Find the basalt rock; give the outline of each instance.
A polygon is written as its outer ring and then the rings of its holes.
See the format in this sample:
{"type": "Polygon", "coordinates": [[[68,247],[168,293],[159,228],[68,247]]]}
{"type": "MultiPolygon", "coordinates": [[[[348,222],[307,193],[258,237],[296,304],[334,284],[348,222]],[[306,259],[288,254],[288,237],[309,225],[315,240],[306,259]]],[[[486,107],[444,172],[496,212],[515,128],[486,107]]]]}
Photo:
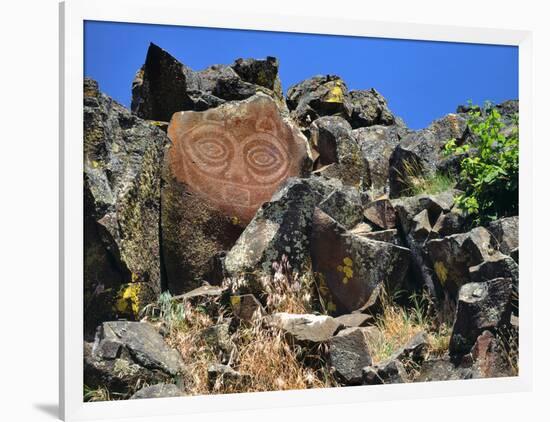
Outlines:
{"type": "Polygon", "coordinates": [[[392,359],[373,366],[368,366],[362,369],[362,381],[363,385],[394,384],[408,382],[408,375],[403,364],[398,359],[392,359]]]}
{"type": "Polygon", "coordinates": [[[281,108],[285,109],[278,73],[278,63],[276,59],[268,56],[265,60],[243,59],[237,59],[233,65],[215,65],[201,71],[194,71],[180,62],[161,48],[151,43],[148,50],[145,63],[137,73],[132,85],[132,111],[141,118],[158,121],[169,121],[174,113],[189,110],[202,111],[219,106],[227,101],[243,100],[254,95],[259,91],[263,92],[271,96],[281,108]]]}
{"type": "Polygon", "coordinates": [[[289,177],[302,175],[308,172],[311,164],[309,147],[305,138],[289,120],[282,117],[274,101],[266,95],[258,94],[247,100],[225,104],[215,109],[204,112],[187,111],[175,114],[171,121],[168,134],[172,142],[166,153],[163,174],[162,215],[163,256],[170,291],[178,293],[192,288],[204,278],[213,257],[232,248],[236,241],[261,205],[266,202],[289,177]]]}
{"type": "Polygon", "coordinates": [[[93,346],[85,346],[84,361],[84,382],[88,387],[108,386],[111,391],[122,392],[130,391],[139,382],[155,383],[172,381],[184,372],[183,360],[178,352],[167,345],[161,336],[151,324],[139,322],[114,321],[102,323],[98,328],[93,346]]]}
{"type": "Polygon", "coordinates": [[[410,253],[408,249],[384,242],[370,240],[347,231],[333,219],[319,209],[315,209],[311,250],[313,270],[322,275],[335,301],[339,313],[356,311],[367,305],[372,294],[383,282],[390,289],[399,287],[404,279],[409,265],[410,253]]]}
{"type": "Polygon", "coordinates": [[[365,218],[369,221],[377,226],[382,229],[394,229],[396,226],[396,214],[394,209],[391,203],[388,199],[380,199],[371,202],[366,205],[363,213],[365,218]]]}
{"type": "Polygon", "coordinates": [[[358,385],[361,383],[363,367],[371,365],[372,361],[369,350],[368,340],[362,328],[348,328],[341,331],[335,336],[330,339],[328,352],[330,363],[334,369],[337,377],[346,385],[358,385]]]}
{"type": "Polygon", "coordinates": [[[311,133],[311,140],[313,144],[317,149],[319,153],[318,165],[322,167],[316,171],[327,177],[333,177],[342,181],[345,185],[354,186],[362,190],[367,189],[370,185],[370,178],[368,164],[361,152],[359,145],[351,133],[351,127],[348,122],[341,117],[337,116],[326,116],[318,119],[313,122],[310,129],[311,133]]]}
{"type": "Polygon", "coordinates": [[[310,261],[309,253],[313,212],[317,196],[305,180],[292,178],[271,198],[271,200],[263,205],[229,252],[225,259],[225,266],[228,274],[235,275],[257,271],[270,275],[273,271],[273,263],[281,261],[284,254],[287,258],[292,271],[301,272],[310,261]]]}
{"type": "Polygon", "coordinates": [[[500,278],[480,283],[471,282],[462,286],[459,293],[457,310],[449,347],[450,355],[463,355],[469,352],[479,336],[485,329],[494,333],[509,324],[512,311],[512,280],[504,278],[500,278]]]}
{"type": "Polygon", "coordinates": [[[350,122],[354,128],[378,125],[384,125],[386,126],[393,125],[396,121],[395,117],[389,109],[386,101],[384,97],[374,89],[368,90],[356,90],[350,92],[350,99],[352,106],[352,110],[350,122]]]}
{"type": "Polygon", "coordinates": [[[374,200],[389,193],[389,165],[390,157],[401,138],[409,132],[405,128],[397,126],[383,126],[377,125],[375,126],[359,128],[352,131],[352,135],[360,146],[361,152],[368,165],[371,184],[370,191],[374,200]]]}
{"type": "Polygon", "coordinates": [[[498,252],[494,250],[490,233],[482,227],[477,227],[467,233],[457,234],[438,239],[431,240],[427,243],[426,247],[434,269],[440,284],[449,294],[451,298],[456,298],[459,288],[470,281],[469,268],[491,259],[491,256],[498,252]]]}
{"type": "Polygon", "coordinates": [[[337,76],[333,75],[328,75],[324,76],[318,75],[290,87],[287,93],[287,104],[293,118],[303,127],[308,127],[315,120],[320,117],[334,115],[343,117],[347,120],[351,117],[352,109],[352,105],[347,87],[343,80],[337,76]]]}
{"type": "Polygon", "coordinates": [[[425,243],[430,239],[440,237],[435,235],[434,226],[441,216],[451,211],[454,203],[455,191],[447,191],[436,195],[427,195],[423,194],[412,197],[399,198],[391,201],[396,213],[399,226],[403,235],[406,246],[410,248],[412,257],[411,262],[413,273],[418,284],[426,288],[433,298],[442,297],[442,290],[433,275],[433,271],[429,264],[429,258],[425,243]]]}
{"type": "Polygon", "coordinates": [[[491,222],[487,227],[487,228],[495,238],[499,250],[506,255],[510,255],[519,245],[519,217],[515,216],[513,217],[504,218],[491,222]]]}
{"type": "Polygon", "coordinates": [[[436,173],[439,164],[444,160],[443,149],[446,143],[452,139],[462,139],[466,130],[466,120],[462,115],[451,114],[433,122],[428,128],[406,135],[396,147],[391,155],[389,163],[390,167],[389,175],[390,197],[395,198],[409,191],[411,185],[414,185],[417,179],[430,176],[436,173]]]}
{"type": "Polygon", "coordinates": [[[131,396],[130,399],[134,400],[137,399],[162,398],[169,397],[179,397],[185,395],[178,386],[174,384],[156,384],[154,385],[148,386],[141,389],[131,396]]]}
{"type": "Polygon", "coordinates": [[[138,118],[112,99],[100,92],[96,82],[85,78],[84,85],[84,287],[86,329],[94,329],[97,323],[118,315],[128,318],[135,318],[142,307],[159,294],[161,289],[159,243],[161,160],[163,149],[168,140],[164,132],[149,123],[138,118]]]}
{"type": "Polygon", "coordinates": [[[279,313],[275,313],[269,317],[268,322],[271,326],[280,329],[296,341],[307,343],[321,343],[326,342],[331,339],[336,332],[344,326],[335,319],[326,315],[301,314],[279,313]]]}

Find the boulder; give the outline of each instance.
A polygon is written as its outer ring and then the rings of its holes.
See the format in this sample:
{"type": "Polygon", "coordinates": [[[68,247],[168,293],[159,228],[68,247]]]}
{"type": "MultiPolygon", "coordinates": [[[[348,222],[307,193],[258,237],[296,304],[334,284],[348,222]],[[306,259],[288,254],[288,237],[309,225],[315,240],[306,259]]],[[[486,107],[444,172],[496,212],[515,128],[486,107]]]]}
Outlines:
{"type": "Polygon", "coordinates": [[[285,254],[293,271],[301,272],[309,262],[309,254],[312,218],[317,197],[308,183],[300,179],[292,178],[270,200],[264,204],[228,253],[225,259],[226,270],[229,274],[234,275],[258,271],[271,275],[273,263],[281,260],[285,254]]]}
{"type": "Polygon", "coordinates": [[[348,328],[340,331],[337,335],[330,339],[328,353],[330,363],[334,369],[336,377],[343,383],[347,385],[360,385],[362,377],[362,368],[371,365],[372,361],[369,350],[368,342],[362,328],[348,328]]]}
{"type": "Polygon", "coordinates": [[[458,291],[462,285],[470,281],[469,272],[469,268],[489,259],[493,254],[497,253],[493,248],[490,233],[482,227],[476,227],[469,232],[465,233],[448,236],[441,239],[434,239],[429,241],[426,246],[430,258],[436,275],[441,286],[449,293],[452,298],[456,298],[458,291]]]}
{"type": "Polygon", "coordinates": [[[274,327],[280,329],[293,339],[299,342],[312,343],[319,343],[326,342],[331,339],[336,332],[344,326],[333,318],[326,315],[300,314],[280,313],[275,313],[268,318],[268,323],[274,327]]]}
{"type": "Polygon", "coordinates": [[[344,186],[340,189],[335,190],[331,193],[318,204],[318,207],[324,212],[333,218],[339,223],[346,228],[349,229],[355,226],[363,220],[363,208],[359,191],[352,187],[344,186]]]}
{"type": "Polygon", "coordinates": [[[282,97],[282,92],[278,74],[278,61],[272,57],[268,57],[264,60],[244,59],[237,59],[233,65],[215,65],[201,71],[194,71],[187,66],[181,63],[167,52],[151,42],[148,49],[145,63],[138,71],[132,84],[132,101],[131,108],[134,113],[141,118],[158,121],[169,121],[174,113],[187,110],[202,111],[219,106],[227,101],[232,101],[245,99],[254,95],[259,91],[263,92],[273,97],[278,103],[281,108],[285,107],[282,97]]]}
{"type": "Polygon", "coordinates": [[[463,355],[469,352],[479,336],[486,330],[494,332],[509,324],[512,311],[512,280],[504,278],[500,278],[480,283],[473,282],[463,285],[460,289],[456,314],[449,347],[450,355],[463,355]]]}
{"type": "Polygon", "coordinates": [[[404,233],[408,234],[411,230],[413,218],[423,210],[427,210],[430,223],[433,227],[442,213],[446,214],[454,207],[454,198],[459,192],[455,190],[450,190],[436,194],[421,194],[410,197],[404,197],[392,200],[391,203],[397,215],[399,223],[404,233]]]}
{"type": "Polygon", "coordinates": [[[294,85],[289,88],[287,92],[287,104],[293,118],[303,127],[308,127],[310,123],[320,117],[334,115],[340,116],[348,120],[352,112],[352,106],[347,87],[343,80],[337,76],[333,75],[318,75],[294,85]]]}
{"type": "Polygon", "coordinates": [[[152,325],[142,322],[113,321],[105,322],[98,327],[93,347],[85,347],[84,360],[84,383],[90,387],[107,386],[111,391],[122,392],[130,391],[139,382],[155,383],[171,381],[182,374],[184,370],[183,360],[178,352],[167,345],[162,337],[152,325]]]}
{"type": "Polygon", "coordinates": [[[85,330],[94,330],[98,323],[117,316],[135,319],[144,305],[157,297],[161,289],[159,242],[161,159],[164,146],[168,141],[165,132],[133,115],[121,105],[99,91],[97,83],[90,79],[84,79],[84,284],[85,330]]]}
{"type": "Polygon", "coordinates": [[[448,236],[459,233],[463,232],[466,226],[466,215],[462,212],[457,209],[453,208],[450,212],[445,213],[441,213],[434,225],[433,224],[432,230],[437,233],[441,236],[448,236]]]}
{"type": "Polygon", "coordinates": [[[408,375],[403,364],[398,359],[392,359],[377,365],[364,367],[362,371],[362,381],[363,385],[395,384],[408,382],[408,375]]]}
{"type": "Polygon", "coordinates": [[[498,340],[492,332],[488,331],[484,331],[478,337],[471,351],[474,367],[479,376],[485,378],[506,377],[514,375],[510,362],[505,357],[506,352],[502,347],[498,340]]]}
{"type": "Polygon", "coordinates": [[[370,190],[374,199],[380,198],[380,196],[389,194],[389,162],[391,154],[400,141],[401,137],[407,133],[405,129],[395,126],[383,126],[378,125],[374,126],[359,128],[352,131],[352,135],[359,145],[363,156],[368,165],[371,184],[370,190]]]}
{"type": "Polygon", "coordinates": [[[438,236],[434,236],[433,226],[441,215],[450,211],[453,207],[455,191],[447,191],[434,195],[429,195],[423,194],[412,197],[400,198],[391,201],[396,212],[398,225],[401,230],[405,244],[411,250],[411,263],[413,274],[419,285],[425,287],[434,299],[442,295],[437,280],[434,280],[433,271],[428,264],[429,260],[425,245],[427,240],[438,236]]]}
{"type": "Polygon", "coordinates": [[[391,289],[398,288],[404,280],[409,265],[410,253],[408,249],[389,243],[370,240],[347,231],[333,219],[317,208],[314,215],[311,249],[312,266],[315,272],[321,274],[332,296],[337,307],[338,313],[347,313],[361,309],[366,305],[375,289],[383,284],[391,289]]]}
{"type": "Polygon", "coordinates": [[[374,321],[371,315],[359,313],[353,313],[351,314],[347,314],[341,315],[335,318],[336,321],[341,324],[346,328],[363,327],[374,321]]]}
{"type": "Polygon", "coordinates": [[[509,256],[499,253],[498,253],[491,256],[485,261],[475,266],[469,267],[469,277],[472,282],[481,282],[491,280],[497,278],[510,278],[515,286],[517,287],[519,280],[519,268],[516,262],[509,256]]]}
{"type": "Polygon", "coordinates": [[[519,217],[517,216],[500,219],[492,222],[487,227],[487,228],[497,242],[498,248],[503,254],[510,255],[519,245],[519,217]]]}
{"type": "Polygon", "coordinates": [[[379,199],[369,203],[364,207],[363,214],[366,219],[377,226],[381,229],[394,229],[396,226],[396,214],[394,209],[391,203],[388,199],[379,199]]]}
{"type": "Polygon", "coordinates": [[[183,393],[177,385],[173,384],[156,384],[150,386],[144,387],[139,390],[130,397],[131,400],[140,399],[158,398],[175,397],[179,397],[183,395],[183,393]]]}
{"type": "Polygon", "coordinates": [[[357,187],[361,190],[367,189],[370,185],[370,178],[368,164],[361,153],[359,145],[352,135],[349,123],[341,117],[337,116],[326,116],[318,119],[313,122],[310,128],[312,144],[319,150],[318,164],[322,167],[316,171],[327,177],[333,177],[342,181],[345,185],[357,187]]]}
{"type": "Polygon", "coordinates": [[[415,382],[443,381],[456,380],[464,380],[478,378],[476,371],[469,367],[464,367],[459,365],[455,365],[448,357],[443,357],[441,358],[429,359],[423,363],[414,379],[415,382]]]}
{"type": "Polygon", "coordinates": [[[395,198],[407,193],[418,179],[428,177],[436,173],[438,166],[444,161],[443,150],[446,143],[452,139],[461,140],[464,136],[467,126],[467,119],[459,114],[450,114],[433,122],[428,128],[407,134],[395,148],[391,155],[389,162],[390,169],[389,174],[390,197],[395,198]]]}
{"type": "Polygon", "coordinates": [[[187,111],[174,114],[168,132],[172,143],[166,152],[163,171],[162,216],[163,257],[170,291],[177,293],[188,290],[198,285],[209,271],[209,264],[215,256],[230,249],[263,203],[267,201],[288,178],[306,173],[311,164],[309,147],[305,138],[289,120],[282,117],[273,99],[261,93],[242,101],[223,104],[215,109],[202,112],[187,111]]]}
{"type": "Polygon", "coordinates": [[[385,98],[373,88],[369,90],[356,90],[350,91],[350,100],[352,107],[350,122],[354,128],[378,125],[383,125],[387,126],[392,125],[397,121],[389,109],[385,98]]]}

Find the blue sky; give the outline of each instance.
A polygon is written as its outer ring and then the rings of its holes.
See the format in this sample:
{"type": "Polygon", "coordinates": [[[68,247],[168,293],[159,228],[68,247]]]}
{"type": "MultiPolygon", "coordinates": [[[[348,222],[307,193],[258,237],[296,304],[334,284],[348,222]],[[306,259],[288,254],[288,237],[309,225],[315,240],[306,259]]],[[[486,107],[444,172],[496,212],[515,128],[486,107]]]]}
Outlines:
{"type": "Polygon", "coordinates": [[[149,43],[153,42],[193,69],[200,70],[212,64],[228,64],[240,57],[264,58],[269,55],[277,57],[280,63],[280,76],[285,92],[291,85],[317,74],[336,74],[343,78],[349,89],[366,89],[374,87],[386,98],[392,111],[403,118],[409,127],[416,129],[426,127],[431,121],[455,110],[457,105],[471,101],[480,104],[487,100],[497,102],[518,97],[518,47],[336,36],[270,32],[87,21],[85,25],[85,75],[98,80],[102,91],[129,107],[131,100],[131,83],[137,70],[144,62],[149,43]]]}

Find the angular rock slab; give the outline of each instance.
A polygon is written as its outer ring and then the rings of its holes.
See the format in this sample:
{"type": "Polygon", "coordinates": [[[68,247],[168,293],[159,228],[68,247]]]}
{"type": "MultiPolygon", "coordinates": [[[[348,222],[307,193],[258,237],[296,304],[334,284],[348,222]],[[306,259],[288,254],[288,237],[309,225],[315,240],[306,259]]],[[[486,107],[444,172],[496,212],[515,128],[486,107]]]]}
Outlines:
{"type": "Polygon", "coordinates": [[[317,208],[314,214],[311,248],[311,256],[314,271],[322,275],[333,297],[339,313],[348,313],[361,309],[368,304],[372,293],[383,284],[392,289],[400,286],[404,279],[408,270],[410,259],[410,250],[390,243],[370,240],[347,231],[329,216],[317,208]]]}
{"type": "Polygon", "coordinates": [[[434,270],[441,285],[451,296],[455,298],[461,286],[470,282],[469,267],[477,265],[486,260],[490,259],[492,255],[499,252],[494,250],[490,233],[482,227],[476,227],[469,232],[448,236],[441,239],[430,240],[426,245],[429,256],[433,264],[434,270]]]}
{"type": "Polygon", "coordinates": [[[509,324],[512,311],[511,301],[513,288],[511,280],[505,277],[479,283],[474,282],[466,284],[460,289],[456,315],[448,351],[453,355],[462,355],[468,353],[478,338],[485,329],[494,333],[500,328],[509,324]]]}
{"type": "Polygon", "coordinates": [[[282,117],[273,99],[261,93],[244,101],[229,103],[205,112],[182,112],[174,115],[168,131],[172,143],[166,153],[163,171],[162,207],[162,225],[163,255],[169,289],[174,293],[180,293],[196,286],[209,275],[212,259],[224,251],[230,250],[260,206],[271,198],[273,194],[289,177],[300,175],[308,170],[311,163],[307,141],[294,125],[282,117]]]}
{"type": "Polygon", "coordinates": [[[362,190],[367,189],[370,185],[370,179],[368,163],[362,154],[359,145],[356,140],[352,135],[350,124],[340,116],[325,116],[314,121],[310,127],[311,134],[310,138],[314,146],[318,147],[319,155],[318,165],[323,166],[317,171],[322,175],[339,179],[344,184],[350,186],[354,186],[362,190]]]}
{"type": "Polygon", "coordinates": [[[341,331],[329,341],[329,356],[330,362],[335,371],[336,376],[347,385],[359,385],[361,382],[363,368],[372,364],[372,359],[370,355],[368,339],[363,329],[359,328],[348,328],[341,331]]]}
{"type": "Polygon", "coordinates": [[[252,96],[261,91],[273,97],[282,108],[286,110],[278,74],[278,60],[270,56],[263,60],[245,59],[238,59],[231,65],[214,65],[200,71],[195,71],[179,61],[157,45],[151,43],[148,49],[145,63],[138,71],[132,84],[132,112],[142,118],[158,121],[168,121],[175,112],[186,110],[202,111],[219,106],[227,101],[241,100],[252,96]]]}
{"type": "Polygon", "coordinates": [[[168,155],[168,164],[173,175],[180,183],[186,185],[191,192],[201,196],[208,202],[213,204],[225,213],[246,223],[250,221],[262,203],[267,202],[283,182],[289,177],[301,175],[310,164],[310,154],[307,141],[297,128],[282,117],[276,104],[270,97],[260,94],[238,103],[230,103],[205,112],[182,112],[174,114],[167,133],[172,142],[168,155]]]}
{"type": "Polygon", "coordinates": [[[142,388],[130,397],[131,400],[139,399],[158,398],[175,397],[179,397],[184,394],[178,386],[174,384],[157,384],[142,388]]]}
{"type": "MultiPolygon", "coordinates": [[[[147,122],[133,115],[121,105],[99,91],[98,83],[90,79],[85,79],[84,84],[84,288],[86,330],[93,330],[99,322],[115,318],[115,312],[126,318],[138,317],[132,310],[139,310],[161,292],[159,240],[161,161],[164,147],[169,141],[164,132],[147,122]],[[113,309],[117,294],[122,285],[132,282],[131,293],[132,302],[128,313],[113,309]]],[[[122,291],[121,296],[128,295],[128,291],[122,291]]]]}
{"type": "Polygon", "coordinates": [[[151,383],[168,381],[183,373],[184,369],[183,361],[179,353],[167,345],[162,337],[153,326],[147,323],[122,321],[104,322],[98,329],[93,346],[90,350],[85,349],[84,378],[86,385],[93,387],[103,385],[108,386],[116,391],[127,390],[133,388],[138,380],[145,381],[151,383]]]}
{"type": "Polygon", "coordinates": [[[292,178],[276,193],[270,201],[264,204],[239,238],[232,249],[226,254],[225,263],[226,271],[233,276],[258,271],[267,274],[273,273],[273,263],[280,261],[285,254],[293,271],[301,272],[310,261],[309,250],[312,218],[317,196],[306,180],[292,178]]]}
{"type": "Polygon", "coordinates": [[[374,199],[389,193],[389,160],[392,153],[402,137],[407,133],[405,128],[393,126],[383,126],[377,125],[375,126],[358,128],[352,131],[352,135],[359,145],[361,149],[361,153],[368,164],[371,183],[371,191],[374,199]]]}
{"type": "Polygon", "coordinates": [[[268,319],[268,323],[272,326],[282,330],[296,340],[300,342],[319,343],[329,341],[338,330],[344,326],[333,318],[326,315],[300,314],[280,313],[275,313],[268,319]]]}
{"type": "Polygon", "coordinates": [[[287,104],[291,112],[292,117],[302,126],[307,127],[314,120],[322,116],[336,115],[348,119],[351,117],[352,107],[347,87],[344,81],[339,77],[335,75],[318,75],[290,87],[287,92],[287,104]]]}

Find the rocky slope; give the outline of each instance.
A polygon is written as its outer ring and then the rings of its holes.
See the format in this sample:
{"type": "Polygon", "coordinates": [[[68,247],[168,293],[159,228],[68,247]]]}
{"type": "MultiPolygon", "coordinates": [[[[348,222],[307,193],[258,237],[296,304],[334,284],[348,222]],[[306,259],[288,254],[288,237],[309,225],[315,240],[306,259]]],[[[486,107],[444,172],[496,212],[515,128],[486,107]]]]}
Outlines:
{"type": "MultiPolygon", "coordinates": [[[[201,71],[192,70],[152,43],[132,86],[131,112],[100,92],[96,82],[84,80],[85,373],[86,399],[142,398],[218,392],[230,392],[506,376],[517,372],[518,302],[518,216],[502,218],[485,227],[475,227],[454,200],[459,191],[459,161],[444,154],[444,146],[451,138],[464,143],[470,135],[466,105],[419,131],[410,130],[388,107],[387,101],[375,89],[349,91],[344,81],[336,75],[316,76],[291,87],[284,97],[280,84],[277,59],[237,59],[232,65],[215,65],[201,71]],[[411,183],[444,173],[452,176],[452,182],[437,191],[411,191],[411,183]],[[272,361],[265,367],[253,360],[259,356],[272,361]]],[[[509,126],[519,107],[515,100],[497,106],[509,126]]]]}

